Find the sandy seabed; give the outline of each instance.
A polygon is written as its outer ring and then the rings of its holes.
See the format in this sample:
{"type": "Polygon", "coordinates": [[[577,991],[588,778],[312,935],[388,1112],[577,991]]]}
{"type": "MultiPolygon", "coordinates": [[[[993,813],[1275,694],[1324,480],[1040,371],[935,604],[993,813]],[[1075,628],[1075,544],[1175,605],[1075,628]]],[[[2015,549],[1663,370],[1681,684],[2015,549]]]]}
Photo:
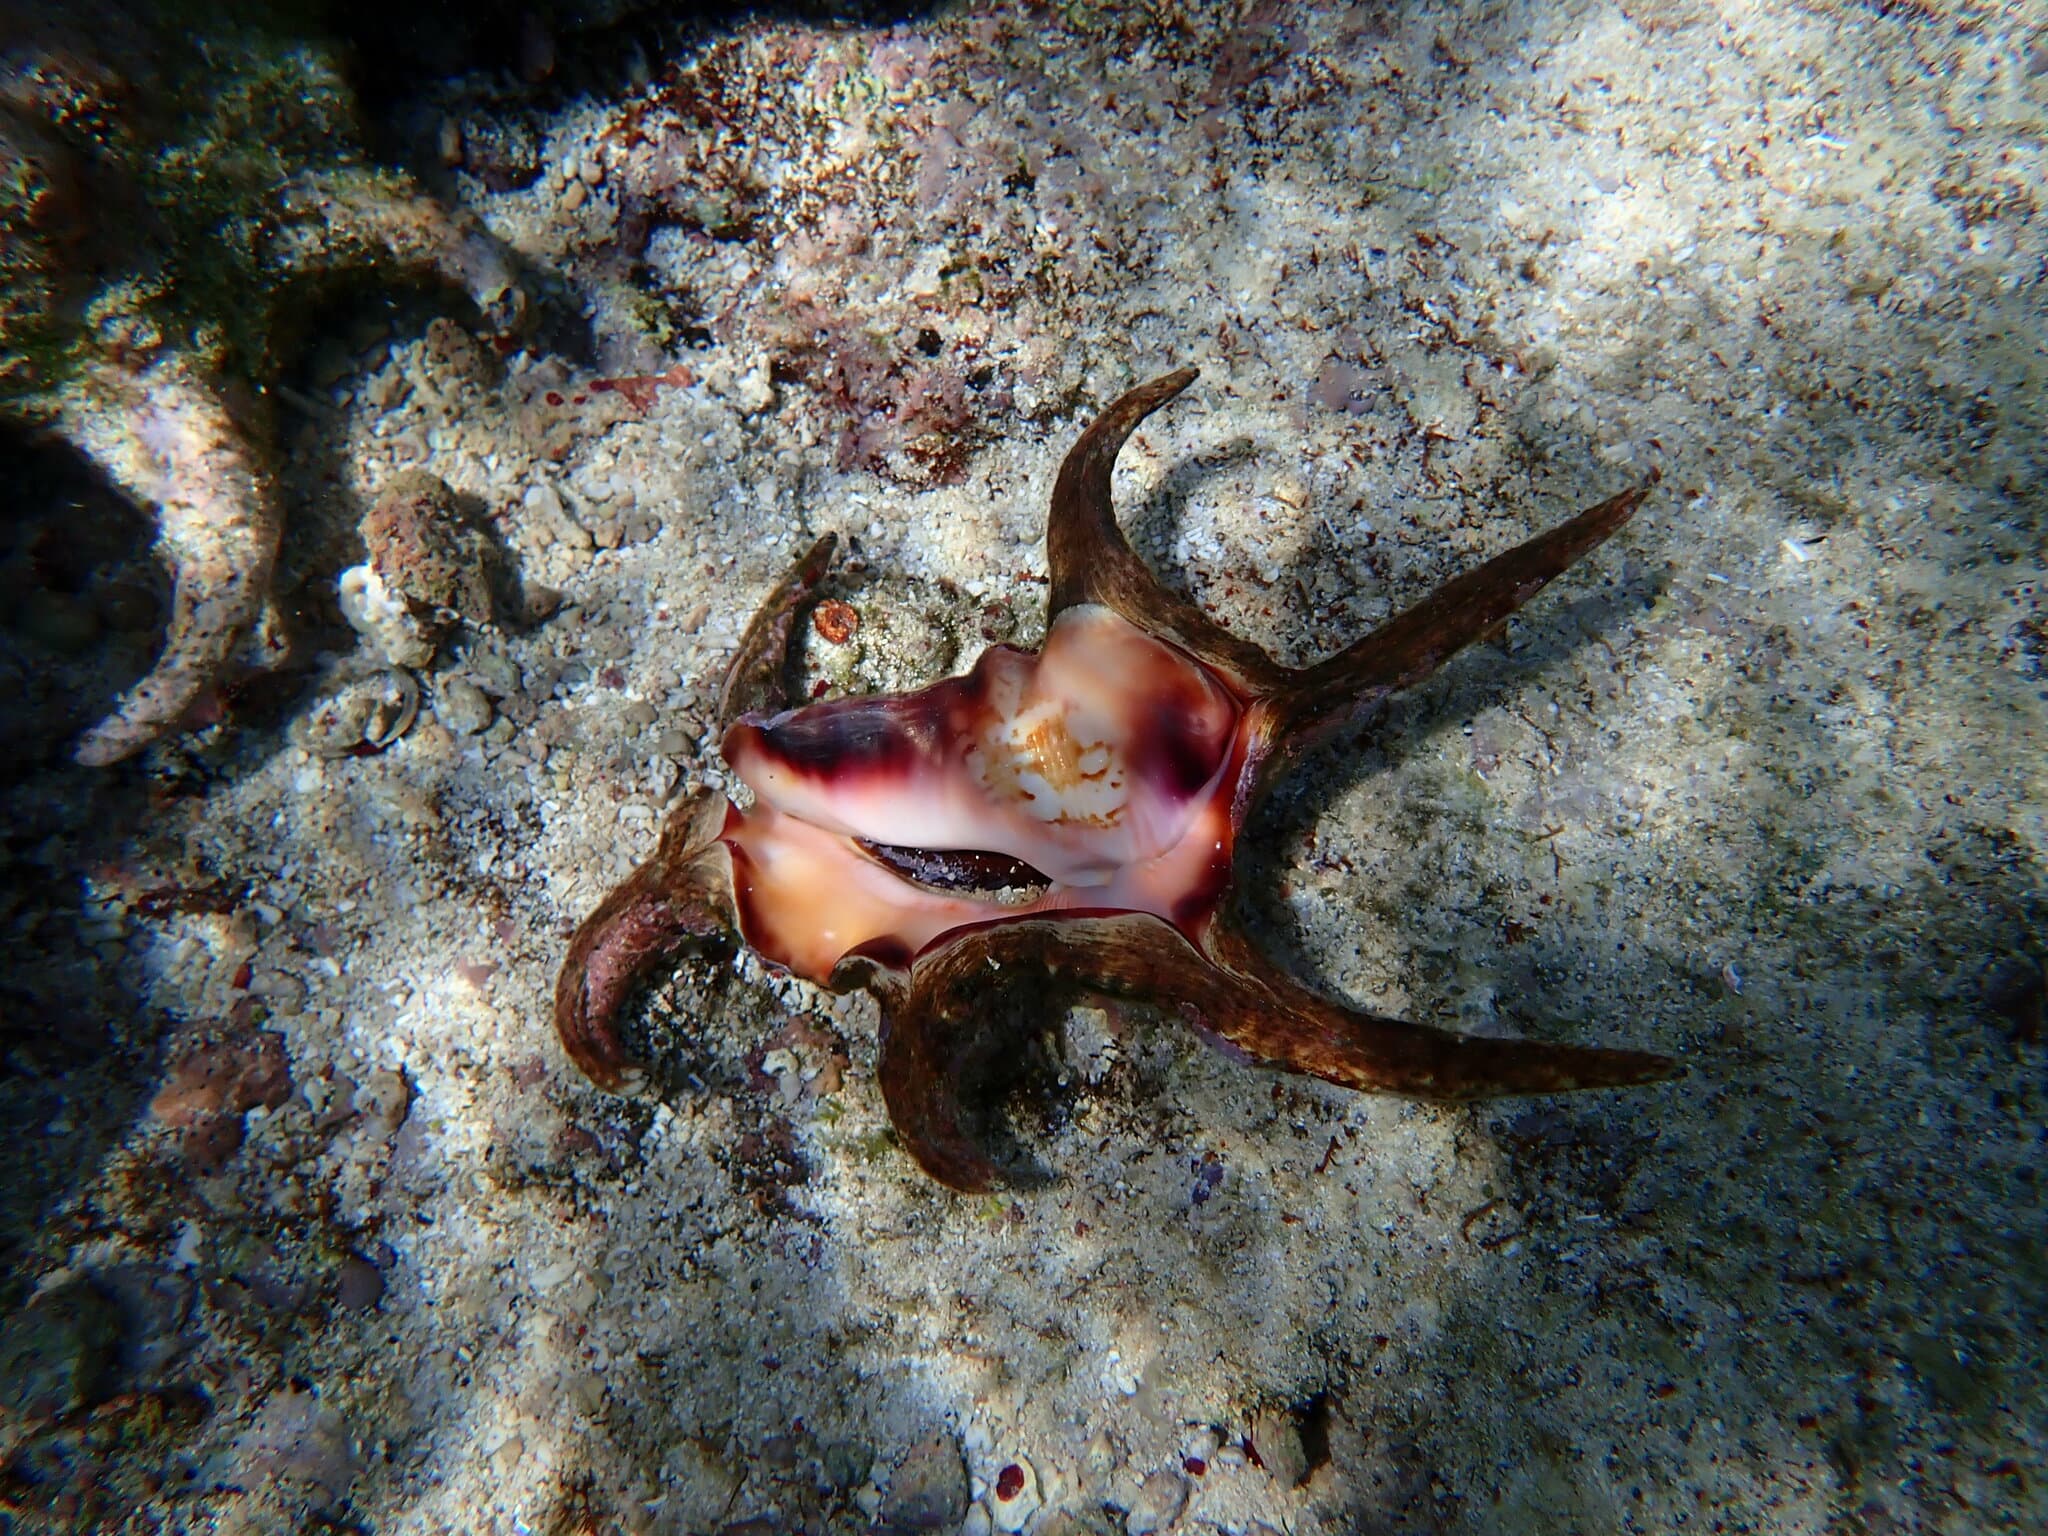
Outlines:
{"type": "Polygon", "coordinates": [[[686,30],[647,10],[559,40],[548,83],[450,79],[399,114],[447,163],[443,188],[517,253],[550,325],[509,355],[469,333],[457,298],[407,293],[318,348],[285,414],[283,583],[316,639],[291,699],[99,775],[34,742],[7,783],[7,1358],[44,1387],[8,1392],[3,1527],[434,1532],[2023,1532],[2047,1522],[2042,1051],[2048,622],[2042,614],[2048,28],[2034,6],[1646,4],[936,8],[865,28],[774,16],[686,30]],[[1214,615],[1291,661],[1333,649],[1463,569],[1656,469],[1662,484],[1630,529],[1444,673],[1316,755],[1262,813],[1245,900],[1260,937],[1302,975],[1365,1006],[1466,1029],[1666,1050],[1690,1075],[1651,1090],[1443,1111],[1251,1070],[1137,1007],[1023,1015],[1008,1133],[1051,1180],[992,1199],[937,1188],[893,1144],[873,1081],[874,1007],[737,965],[685,971],[650,1010],[668,1088],[633,1100],[592,1091],[554,1043],[549,1001],[568,932],[645,851],[675,793],[719,778],[709,696],[752,605],[816,533],[848,534],[852,642],[809,637],[804,665],[829,688],[907,687],[1042,631],[1044,506],[1060,456],[1092,414],[1131,383],[1188,362],[1203,378],[1125,451],[1117,491],[1138,548],[1214,615]],[[563,595],[544,623],[465,629],[422,674],[418,723],[380,755],[336,753],[334,707],[376,672],[332,614],[348,531],[398,473],[424,467],[482,510],[522,575],[563,595]]]}

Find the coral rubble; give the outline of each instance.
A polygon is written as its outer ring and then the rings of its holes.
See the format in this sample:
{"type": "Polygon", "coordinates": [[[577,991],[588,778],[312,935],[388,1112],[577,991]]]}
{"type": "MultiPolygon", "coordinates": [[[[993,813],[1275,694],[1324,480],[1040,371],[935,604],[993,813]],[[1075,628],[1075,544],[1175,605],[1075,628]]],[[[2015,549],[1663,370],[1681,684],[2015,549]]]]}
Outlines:
{"type": "Polygon", "coordinates": [[[367,273],[431,275],[461,287],[494,322],[513,323],[525,302],[504,253],[473,218],[446,208],[366,154],[353,97],[334,52],[294,25],[293,7],[230,4],[191,27],[139,3],[95,8],[89,22],[74,6],[13,6],[0,48],[0,415],[71,444],[155,518],[159,553],[175,584],[169,628],[156,664],[76,746],[79,761],[100,766],[125,758],[175,726],[232,661],[273,662],[283,651],[282,633],[265,612],[282,528],[278,494],[268,465],[270,428],[264,391],[299,340],[304,315],[322,293],[367,273]]]}

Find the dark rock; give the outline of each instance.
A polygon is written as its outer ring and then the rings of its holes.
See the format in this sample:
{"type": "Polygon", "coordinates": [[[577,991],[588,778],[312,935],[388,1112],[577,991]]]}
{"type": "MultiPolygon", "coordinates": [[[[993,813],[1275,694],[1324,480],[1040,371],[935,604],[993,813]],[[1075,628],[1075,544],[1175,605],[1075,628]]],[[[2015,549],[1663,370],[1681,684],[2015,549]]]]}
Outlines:
{"type": "Polygon", "coordinates": [[[200,1174],[216,1173],[242,1144],[242,1115],[258,1105],[276,1110],[291,1096],[293,1084],[281,1036],[261,1030],[243,1033],[205,1036],[189,1042],[174,1060],[167,1081],[150,1104],[154,1116],[180,1133],[180,1147],[189,1165],[200,1174]]]}
{"type": "Polygon", "coordinates": [[[339,1265],[337,1299],[340,1306],[350,1311],[363,1312],[376,1307],[384,1294],[385,1282],[382,1272],[375,1264],[359,1255],[351,1253],[339,1265]]]}
{"type": "Polygon", "coordinates": [[[527,121],[480,115],[462,124],[460,137],[461,167],[496,194],[523,189],[538,179],[543,168],[543,143],[538,129],[527,121]]]}
{"type": "Polygon", "coordinates": [[[833,1441],[821,1447],[820,1460],[825,1475],[833,1486],[842,1491],[851,1490],[866,1481],[874,1464],[874,1454],[866,1445],[844,1441],[833,1441]]]}
{"type": "Polygon", "coordinates": [[[0,1405],[27,1419],[47,1419],[92,1405],[108,1395],[124,1332],[121,1315],[114,1301],[87,1280],[71,1280],[39,1295],[0,1326],[0,1405]]]}
{"type": "Polygon", "coordinates": [[[136,1262],[94,1271],[94,1284],[116,1304],[123,1321],[124,1340],[119,1364],[123,1376],[143,1384],[162,1381],[199,1340],[191,1324],[191,1309],[198,1289],[191,1273],[136,1262]]]}
{"type": "Polygon", "coordinates": [[[905,1534],[955,1529],[966,1513],[969,1497],[968,1471],[957,1445],[950,1437],[940,1434],[906,1452],[893,1474],[878,1514],[878,1524],[883,1531],[905,1534]]]}

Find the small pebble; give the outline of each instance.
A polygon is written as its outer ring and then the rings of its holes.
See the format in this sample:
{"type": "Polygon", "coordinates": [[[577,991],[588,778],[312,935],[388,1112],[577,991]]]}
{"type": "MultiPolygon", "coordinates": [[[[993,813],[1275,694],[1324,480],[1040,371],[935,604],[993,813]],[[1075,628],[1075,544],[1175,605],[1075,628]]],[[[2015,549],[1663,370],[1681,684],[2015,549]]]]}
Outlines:
{"type": "Polygon", "coordinates": [[[532,525],[537,535],[544,531],[552,535],[553,540],[579,552],[587,552],[593,548],[592,536],[571,514],[559,490],[549,482],[541,481],[529,486],[523,497],[523,504],[532,517],[532,525]]]}
{"type": "Polygon", "coordinates": [[[347,1310],[361,1312],[374,1308],[380,1301],[385,1289],[384,1277],[376,1265],[351,1252],[339,1265],[337,1297],[339,1305],[347,1310]]]}
{"type": "Polygon", "coordinates": [[[882,1524],[909,1532],[944,1531],[956,1529],[968,1508],[968,1476],[958,1446],[945,1435],[937,1435],[907,1451],[891,1476],[880,1512],[882,1524]]]}
{"type": "Polygon", "coordinates": [[[520,1436],[514,1435],[502,1442],[492,1456],[493,1465],[501,1476],[508,1476],[517,1469],[524,1456],[524,1443],[520,1436]]]}
{"type": "Polygon", "coordinates": [[[387,368],[372,379],[363,393],[368,404],[381,411],[389,410],[399,402],[410,387],[402,373],[396,368],[387,368]]]}
{"type": "Polygon", "coordinates": [[[468,663],[470,673],[478,684],[490,695],[500,699],[508,698],[520,692],[522,679],[519,667],[504,653],[496,651],[480,651],[470,656],[468,663]]]}
{"type": "Polygon", "coordinates": [[[294,1086],[281,1036],[266,1030],[243,1035],[203,1036],[190,1041],[175,1060],[165,1084],[150,1103],[152,1115],[178,1132],[180,1150],[191,1169],[205,1177],[219,1172],[242,1145],[245,1113],[255,1108],[276,1109],[288,1100],[294,1086]]]}
{"type": "Polygon", "coordinates": [[[338,593],[344,616],[380,658],[396,666],[423,667],[431,661],[442,639],[458,622],[487,623],[492,618],[495,553],[485,530],[473,523],[450,487],[429,473],[400,473],[385,488],[359,528],[370,560],[341,573],[338,593]]]}
{"type": "Polygon", "coordinates": [[[304,1008],[308,994],[306,982],[299,976],[289,971],[273,970],[260,970],[252,979],[251,993],[262,999],[273,1015],[287,1018],[295,1016],[304,1008]]]}
{"type": "Polygon", "coordinates": [[[1188,1489],[1186,1479],[1177,1471],[1161,1470],[1146,1478],[1126,1517],[1127,1536],[1149,1536],[1172,1525],[1186,1505],[1188,1489]]]}
{"type": "Polygon", "coordinates": [[[353,1094],[353,1108],[387,1135],[395,1133],[408,1116],[411,1096],[410,1084],[402,1071],[386,1068],[372,1072],[353,1094]]]}
{"type": "Polygon", "coordinates": [[[538,582],[528,581],[522,583],[520,595],[523,621],[530,625],[540,623],[551,617],[562,605],[564,594],[559,590],[538,582]]]}
{"type": "Polygon", "coordinates": [[[874,1461],[873,1453],[865,1446],[854,1442],[832,1441],[821,1447],[819,1457],[822,1470],[833,1487],[842,1491],[851,1490],[866,1481],[874,1461]]]}
{"type": "Polygon", "coordinates": [[[484,691],[463,677],[448,676],[438,680],[435,690],[434,709],[436,717],[453,733],[464,736],[479,734],[488,728],[493,718],[493,708],[484,691]]]}
{"type": "Polygon", "coordinates": [[[1295,1415],[1279,1410],[1267,1410],[1254,1419],[1251,1428],[1251,1443],[1265,1469],[1283,1487],[1292,1488],[1304,1483],[1309,1473],[1308,1461],[1295,1415]]]}

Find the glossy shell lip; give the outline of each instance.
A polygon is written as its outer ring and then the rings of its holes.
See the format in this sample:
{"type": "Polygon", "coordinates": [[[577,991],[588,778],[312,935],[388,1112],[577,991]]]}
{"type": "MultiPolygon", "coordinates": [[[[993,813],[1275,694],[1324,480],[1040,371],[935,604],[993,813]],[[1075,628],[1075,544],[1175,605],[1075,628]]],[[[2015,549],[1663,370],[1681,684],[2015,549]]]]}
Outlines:
{"type": "Polygon", "coordinates": [[[1653,1053],[1523,1040],[1480,1039],[1352,1009],[1309,989],[1269,964],[1229,917],[1237,837],[1261,791],[1310,743],[1492,629],[1630,518],[1655,476],[1475,569],[1320,664],[1287,669],[1165,589],[1125,542],[1109,500],[1116,453],[1140,421],[1195,380],[1187,368],[1129,391],[1081,435],[1057,477],[1048,526],[1051,626],[1040,654],[995,647],[966,674],[914,692],[786,709],[780,679],[791,629],[829,567],[836,540],[821,538],[763,604],[742,640],[720,699],[726,759],[757,797],[745,812],[718,795],[696,795],[671,815],[656,851],[577,931],[556,988],[556,1025],[570,1057],[601,1087],[627,1087],[638,1072],[618,1029],[631,993],[693,947],[742,940],[772,963],[839,990],[865,986],[882,1004],[878,1067],[885,1104],[908,1152],[935,1179],[961,1191],[991,1188],[1005,1175],[970,1133],[962,1088],[990,987],[1022,979],[1041,995],[1127,995],[1165,1007],[1247,1060],[1365,1090],[1443,1101],[1641,1084],[1679,1075],[1678,1063],[1653,1053]]]}
{"type": "Polygon", "coordinates": [[[725,732],[723,755],[760,802],[822,829],[892,846],[1005,853],[1059,882],[1102,885],[1118,867],[1159,853],[1182,833],[1194,801],[1214,786],[1242,712],[1235,696],[1199,662],[1099,606],[1087,605],[1061,615],[1037,656],[1004,646],[987,650],[968,673],[908,694],[837,700],[768,717],[748,715],[725,732]]]}
{"type": "Polygon", "coordinates": [[[1190,894],[1189,838],[1214,837],[1222,821],[1204,811],[1222,792],[1242,714],[1239,702],[1202,664],[1102,607],[1084,606],[1061,615],[1038,656],[1003,648],[985,653],[969,673],[914,693],[838,701],[768,718],[747,716],[725,733],[725,758],[756,798],[729,828],[726,840],[746,869],[739,906],[742,935],[764,956],[814,981],[825,982],[843,954],[870,944],[920,954],[949,930],[977,922],[1081,906],[1146,911],[1170,918],[1190,894]],[[964,880],[919,881],[869,850],[878,845],[937,855],[973,852],[1028,870],[1038,888],[1023,900],[964,880]]]}

